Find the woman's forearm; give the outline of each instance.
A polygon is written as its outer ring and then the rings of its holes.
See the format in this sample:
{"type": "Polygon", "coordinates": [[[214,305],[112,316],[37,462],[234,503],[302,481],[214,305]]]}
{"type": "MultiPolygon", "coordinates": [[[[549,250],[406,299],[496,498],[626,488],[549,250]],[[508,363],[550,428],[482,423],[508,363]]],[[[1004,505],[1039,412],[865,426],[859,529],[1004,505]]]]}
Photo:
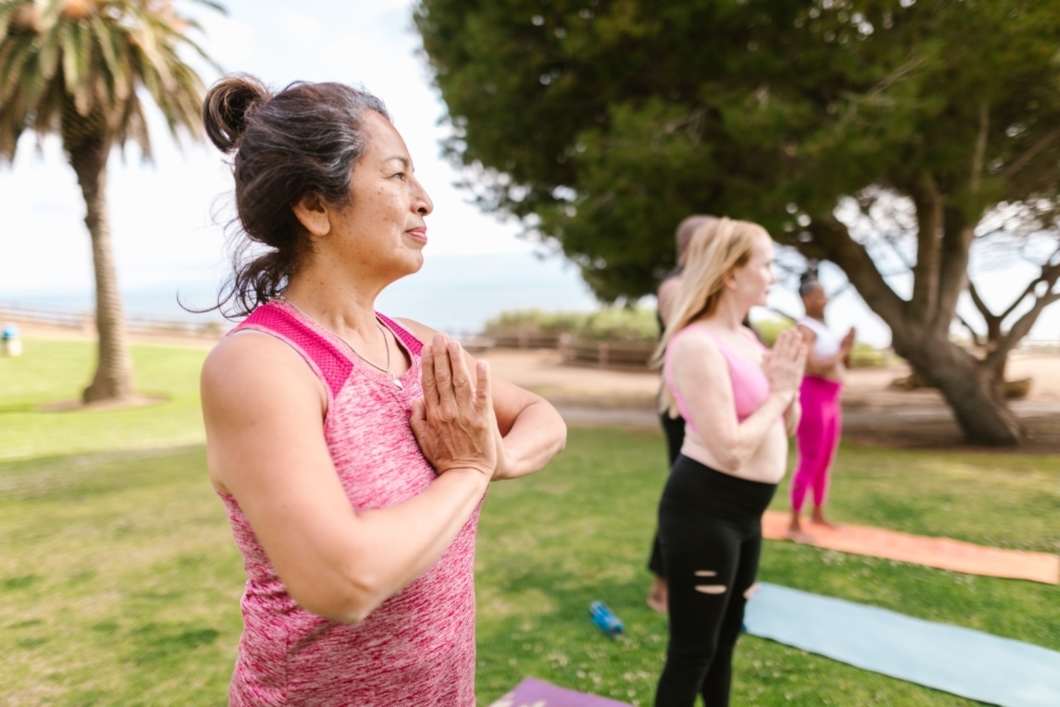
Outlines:
{"type": "Polygon", "coordinates": [[[544,400],[539,400],[532,403],[522,410],[515,419],[510,430],[503,438],[503,448],[504,458],[501,474],[496,478],[515,478],[533,473],[541,469],[551,458],[565,447],[566,439],[566,425],[557,410],[544,400]]]}
{"type": "Polygon", "coordinates": [[[793,403],[793,393],[772,393],[760,407],[737,426],[736,439],[729,449],[729,460],[732,470],[737,470],[757,451],[774,425],[784,416],[785,412],[793,403]]]}
{"type": "Polygon", "coordinates": [[[341,561],[331,566],[331,582],[313,587],[316,603],[305,608],[338,621],[357,623],[383,601],[409,584],[435,563],[451,544],[481,501],[489,480],[478,471],[459,469],[443,473],[423,493],[399,505],[358,513],[346,538],[341,561]]]}

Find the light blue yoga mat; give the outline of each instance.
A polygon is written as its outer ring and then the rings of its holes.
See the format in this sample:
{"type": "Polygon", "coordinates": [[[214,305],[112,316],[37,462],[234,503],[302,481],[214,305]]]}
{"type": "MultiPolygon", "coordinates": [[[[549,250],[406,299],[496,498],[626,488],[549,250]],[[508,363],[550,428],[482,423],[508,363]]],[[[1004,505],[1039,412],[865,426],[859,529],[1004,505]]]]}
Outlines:
{"type": "Polygon", "coordinates": [[[749,633],[868,670],[983,702],[1009,707],[1060,707],[1060,652],[978,631],[921,620],[879,608],[826,597],[762,582],[747,606],[745,622],[749,633]]]}

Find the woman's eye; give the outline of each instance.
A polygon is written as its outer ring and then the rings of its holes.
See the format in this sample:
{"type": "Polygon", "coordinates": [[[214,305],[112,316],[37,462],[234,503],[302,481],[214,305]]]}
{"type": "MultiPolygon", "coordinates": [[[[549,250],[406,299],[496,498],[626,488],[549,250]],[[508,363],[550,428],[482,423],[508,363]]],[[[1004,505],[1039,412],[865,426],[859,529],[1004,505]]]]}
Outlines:
{"type": "Polygon", "coordinates": [[[406,173],[404,172],[399,172],[394,175],[394,176],[404,181],[406,178],[406,173]]]}

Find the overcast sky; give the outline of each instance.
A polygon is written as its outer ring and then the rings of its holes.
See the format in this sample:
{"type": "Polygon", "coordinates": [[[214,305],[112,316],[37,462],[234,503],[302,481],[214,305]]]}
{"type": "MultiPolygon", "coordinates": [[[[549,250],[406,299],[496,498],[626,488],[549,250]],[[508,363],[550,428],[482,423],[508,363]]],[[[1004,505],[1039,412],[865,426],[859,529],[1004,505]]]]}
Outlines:
{"type": "MultiPolygon", "coordinates": [[[[592,299],[572,268],[557,258],[543,261],[532,254],[542,247],[516,237],[518,226],[480,213],[453,184],[461,175],[439,156],[439,140],[447,134],[444,105],[431,85],[425,61],[417,54],[420,44],[411,22],[411,3],[406,0],[307,1],[295,4],[273,0],[229,0],[227,17],[196,8],[207,31],[201,43],[225,70],[250,72],[278,88],[296,79],[333,80],[363,85],[385,101],[416,162],[417,173],[435,203],[423,282],[444,282],[449,266],[465,283],[476,276],[473,268],[455,265],[461,255],[511,254],[499,261],[531,278],[541,278],[549,295],[542,307],[580,309],[592,306],[592,299]]],[[[120,285],[126,292],[156,286],[213,287],[226,275],[228,266],[222,224],[230,212],[231,175],[213,146],[187,143],[180,151],[155,113],[151,113],[155,163],[144,164],[135,145],[111,156],[108,193],[120,285]]],[[[57,138],[45,138],[36,149],[37,137],[25,134],[13,166],[0,167],[0,203],[4,212],[0,233],[0,302],[15,295],[92,291],[89,242],[83,223],[84,206],[72,170],[65,164],[57,138]]],[[[881,346],[890,340],[886,328],[849,289],[829,311],[839,328],[857,323],[864,339],[881,346]]],[[[999,308],[1011,289],[1027,282],[1025,273],[1017,267],[988,275],[987,293],[999,308]]],[[[1060,310],[1054,309],[1034,331],[1036,338],[1060,338],[1060,310]]],[[[799,313],[798,301],[791,292],[778,291],[772,299],[788,312],[799,313]]],[[[414,277],[397,285],[411,303],[418,297],[414,277]]],[[[833,270],[825,283],[839,288],[845,278],[833,270]]],[[[504,306],[531,306],[514,296],[504,306]]],[[[423,316],[416,312],[392,311],[397,315],[423,316]]],[[[203,70],[208,84],[217,75],[203,70]]]]}

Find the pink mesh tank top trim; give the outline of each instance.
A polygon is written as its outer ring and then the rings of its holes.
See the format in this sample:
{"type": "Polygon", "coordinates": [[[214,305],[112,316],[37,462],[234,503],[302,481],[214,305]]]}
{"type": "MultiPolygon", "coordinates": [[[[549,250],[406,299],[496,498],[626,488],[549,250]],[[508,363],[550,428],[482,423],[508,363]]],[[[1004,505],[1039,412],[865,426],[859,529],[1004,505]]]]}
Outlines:
{"type": "MultiPolygon", "coordinates": [[[[697,330],[707,334],[715,343],[728,364],[737,418],[740,423],[755,412],[768,397],[770,390],[769,382],[760,367],[738,354],[721,340],[718,336],[702,325],[691,325],[677,333],[667,350],[664,368],[664,373],[667,384],[674,396],[677,406],[690,429],[697,431],[685,400],[673,383],[671,365],[672,342],[693,330],[697,330]]],[[[765,347],[752,335],[748,334],[755,344],[765,351],[765,347]]]]}
{"type": "Polygon", "coordinates": [[[285,341],[296,351],[300,353],[310,366],[325,383],[331,399],[336,395],[349,376],[354,364],[351,360],[317,333],[303,324],[293,308],[274,301],[258,307],[239,325],[228,334],[249,329],[273,335],[285,341]]]}
{"type": "MultiPolygon", "coordinates": [[[[391,707],[399,704],[432,707],[474,707],[475,658],[474,547],[478,515],[477,509],[447,550],[425,573],[380,605],[356,626],[334,622],[306,611],[290,597],[235,498],[221,493],[248,578],[241,605],[244,623],[228,704],[237,707],[270,707],[282,705],[313,705],[317,707],[391,707]]],[[[338,477],[355,513],[401,504],[425,491],[437,476],[421,452],[408,424],[414,398],[422,396],[419,340],[387,317],[378,316],[407,350],[413,365],[402,377],[403,389],[393,385],[387,376],[347,357],[334,335],[284,302],[262,304],[234,331],[251,329],[272,335],[290,344],[323,381],[329,398],[322,431],[338,477]]]]}

